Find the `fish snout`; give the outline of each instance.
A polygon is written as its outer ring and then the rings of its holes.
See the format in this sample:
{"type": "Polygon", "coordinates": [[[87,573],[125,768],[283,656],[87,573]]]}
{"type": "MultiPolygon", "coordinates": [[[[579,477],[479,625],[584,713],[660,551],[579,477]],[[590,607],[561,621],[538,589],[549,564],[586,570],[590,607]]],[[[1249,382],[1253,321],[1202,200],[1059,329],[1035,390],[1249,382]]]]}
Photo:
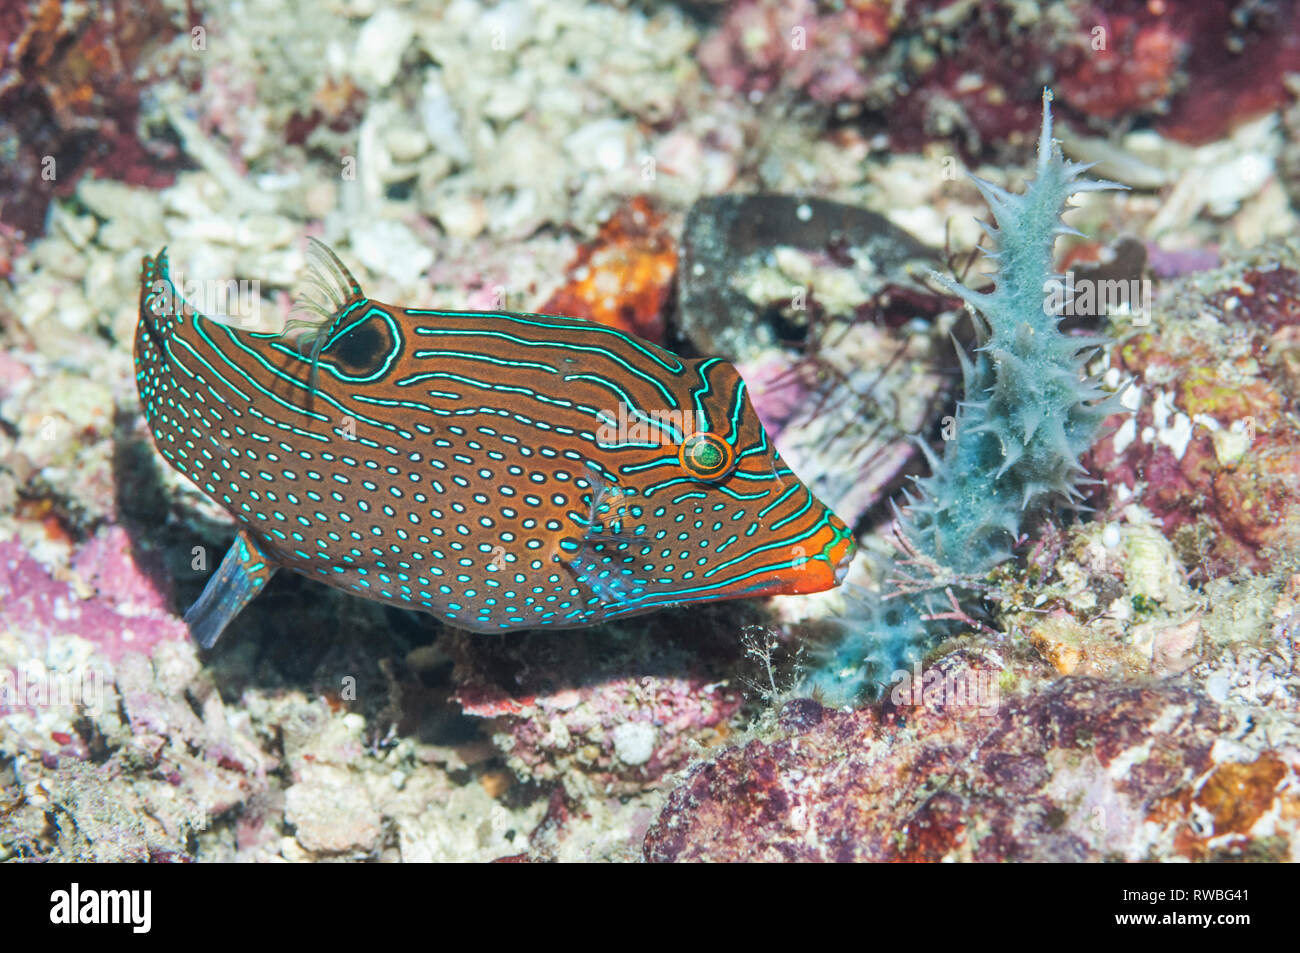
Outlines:
{"type": "Polygon", "coordinates": [[[803,594],[821,592],[838,586],[846,576],[856,550],[851,530],[832,513],[828,513],[825,522],[817,533],[794,548],[795,557],[789,568],[783,572],[780,582],[768,591],[774,594],[803,594]]]}
{"type": "Polygon", "coordinates": [[[842,542],[842,549],[834,570],[834,587],[842,584],[847,575],[856,552],[850,535],[846,535],[842,542]]]}

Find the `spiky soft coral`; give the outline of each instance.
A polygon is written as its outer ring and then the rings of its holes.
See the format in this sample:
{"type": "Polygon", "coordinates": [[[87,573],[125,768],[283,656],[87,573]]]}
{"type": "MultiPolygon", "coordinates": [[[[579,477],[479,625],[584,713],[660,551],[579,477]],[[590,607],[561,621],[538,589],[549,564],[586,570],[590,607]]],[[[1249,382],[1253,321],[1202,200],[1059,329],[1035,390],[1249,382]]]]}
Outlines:
{"type": "MultiPolygon", "coordinates": [[[[933,593],[905,595],[895,592],[892,598],[874,591],[858,590],[845,594],[850,606],[842,623],[842,635],[836,643],[819,648],[815,656],[817,664],[807,674],[802,688],[832,705],[848,704],[864,696],[872,696],[887,683],[891,673],[900,669],[910,670],[921,659],[927,643],[951,631],[951,621],[933,619],[933,593]]],[[[881,560],[885,565],[876,567],[878,574],[883,572],[888,587],[890,568],[887,560],[881,560]]]]}
{"type": "Polygon", "coordinates": [[[966,395],[957,408],[955,433],[940,460],[928,450],[933,474],[917,481],[918,496],[908,494],[909,506],[899,517],[899,530],[912,552],[906,566],[894,565],[886,578],[908,576],[916,587],[889,595],[866,594],[849,623],[845,639],[829,653],[811,682],[829,697],[852,697],[918,658],[928,641],[955,629],[952,619],[935,619],[942,613],[938,591],[945,581],[979,578],[1008,557],[1028,518],[1053,503],[1077,504],[1084,469],[1078,458],[1092,443],[1115,398],[1083,371],[1088,351],[1102,340],[1063,335],[1059,328],[1060,316],[1049,307],[1051,280],[1064,280],[1052,270],[1055,237],[1076,232],[1060,221],[1069,198],[1076,193],[1121,187],[1112,183],[1079,178],[1088,166],[1067,162],[1052,137],[1051,94],[1045,90],[1036,177],[1019,196],[972,176],[994,214],[994,225],[981,223],[998,248],[985,254],[998,263],[994,292],[979,293],[943,276],[934,277],[973,307],[978,344],[972,361],[959,350],[966,395]],[[934,584],[928,590],[916,573],[929,573],[934,584]]]}

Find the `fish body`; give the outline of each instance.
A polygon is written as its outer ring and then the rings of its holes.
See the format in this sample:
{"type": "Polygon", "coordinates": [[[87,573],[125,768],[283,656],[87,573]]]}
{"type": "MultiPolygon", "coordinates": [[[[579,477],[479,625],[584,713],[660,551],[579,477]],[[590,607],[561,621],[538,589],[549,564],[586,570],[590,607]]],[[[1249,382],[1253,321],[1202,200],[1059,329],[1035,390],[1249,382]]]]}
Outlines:
{"type": "Polygon", "coordinates": [[[733,365],[718,359],[686,359],[620,331],[575,318],[502,312],[461,312],[397,307],[369,299],[333,253],[317,242],[315,286],[329,303],[314,305],[321,320],[306,351],[283,333],[252,333],[202,316],[179,297],[169,275],[165,251],[143,260],[135,358],[138,388],[147,423],[162,457],[236,517],[238,537],[185,619],[206,648],[281,566],[346,591],[434,615],[457,627],[482,632],[583,626],[681,604],[825,590],[841,581],[853,549],[850,530],[792,474],[768,439],[733,365]]]}

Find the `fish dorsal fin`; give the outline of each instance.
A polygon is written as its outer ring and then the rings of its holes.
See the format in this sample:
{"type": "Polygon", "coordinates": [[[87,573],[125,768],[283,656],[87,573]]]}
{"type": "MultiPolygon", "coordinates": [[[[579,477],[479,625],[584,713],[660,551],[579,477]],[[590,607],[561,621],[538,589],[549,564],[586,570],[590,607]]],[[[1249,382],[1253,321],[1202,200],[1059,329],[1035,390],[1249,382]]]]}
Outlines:
{"type": "Polygon", "coordinates": [[[297,326],[309,325],[331,324],[338,314],[365,297],[359,283],[346,266],[329,246],[314,238],[309,238],[307,252],[308,271],[305,280],[306,288],[299,293],[294,305],[294,311],[316,316],[319,320],[306,319],[297,326]]]}
{"type": "Polygon", "coordinates": [[[328,245],[313,237],[308,239],[306,287],[300,291],[281,334],[285,335],[299,329],[307,329],[297,340],[298,351],[305,356],[311,355],[312,363],[310,386],[315,389],[320,353],[342,314],[352,309],[357,302],[366,300],[359,283],[339,257],[328,245]]]}

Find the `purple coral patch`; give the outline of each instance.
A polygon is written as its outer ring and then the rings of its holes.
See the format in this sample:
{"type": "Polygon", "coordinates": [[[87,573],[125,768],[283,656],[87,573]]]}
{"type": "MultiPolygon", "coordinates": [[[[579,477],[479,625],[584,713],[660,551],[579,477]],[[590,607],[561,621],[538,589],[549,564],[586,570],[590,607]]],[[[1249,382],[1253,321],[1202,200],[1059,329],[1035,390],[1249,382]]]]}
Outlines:
{"type": "Polygon", "coordinates": [[[111,661],[117,661],[126,652],[150,653],[160,641],[188,639],[188,631],[184,623],[169,612],[166,602],[151,580],[141,572],[125,548],[114,548],[119,541],[125,547],[125,533],[118,536],[110,530],[109,537],[92,543],[78,559],[79,568],[87,570],[100,585],[100,591],[85,597],[68,581],[58,578],[15,540],[0,541],[0,601],[5,607],[5,625],[40,646],[54,636],[75,635],[90,641],[111,661]]]}

